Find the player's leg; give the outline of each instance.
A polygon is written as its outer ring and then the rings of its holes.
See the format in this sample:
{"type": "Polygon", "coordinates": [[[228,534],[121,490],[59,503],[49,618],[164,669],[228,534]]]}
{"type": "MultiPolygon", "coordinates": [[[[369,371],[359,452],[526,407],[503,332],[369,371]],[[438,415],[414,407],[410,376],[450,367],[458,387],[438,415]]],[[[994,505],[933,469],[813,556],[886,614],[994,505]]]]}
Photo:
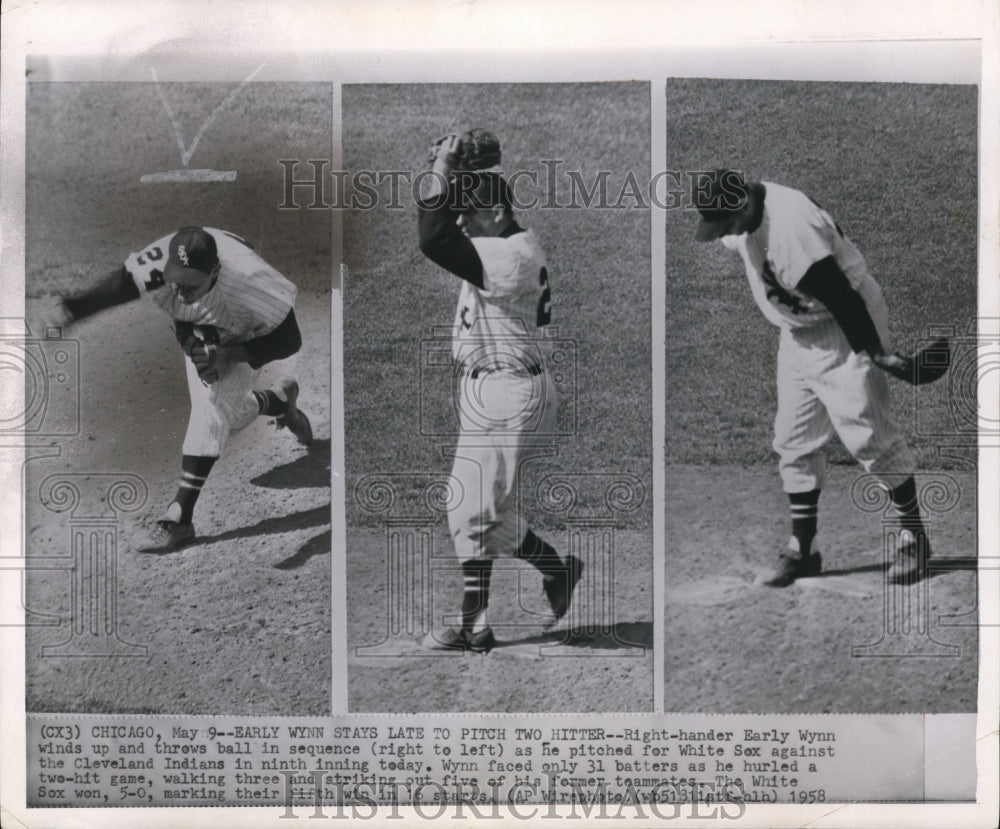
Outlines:
{"type": "Polygon", "coordinates": [[[472,634],[482,634],[488,629],[487,616],[493,560],[486,558],[476,558],[462,561],[463,593],[460,611],[461,615],[461,629],[472,634]]]}
{"type": "Polygon", "coordinates": [[[895,584],[907,584],[916,582],[926,576],[927,560],[933,555],[919,505],[914,477],[912,473],[894,482],[891,476],[882,476],[889,490],[897,531],[895,535],[895,549],[888,552],[891,563],[886,575],[887,580],[895,584]]]}
{"type": "Polygon", "coordinates": [[[492,564],[485,541],[489,529],[495,522],[490,495],[500,459],[494,447],[479,435],[462,432],[456,450],[451,476],[456,483],[457,498],[449,505],[448,518],[449,528],[456,556],[461,563],[462,589],[459,626],[440,630],[432,622],[432,629],[422,642],[423,647],[433,650],[469,650],[486,653],[495,643],[495,637],[488,623],[487,612],[489,606],[492,564]]]}
{"type": "Polygon", "coordinates": [[[184,358],[191,406],[191,410],[182,450],[181,473],[176,494],[162,516],[156,520],[144,538],[135,547],[140,552],[169,552],[185,546],[194,540],[193,512],[204,485],[228,438],[230,427],[229,420],[212,399],[210,386],[202,383],[191,360],[184,358]]]}
{"type": "Polygon", "coordinates": [[[456,544],[456,553],[461,562],[462,582],[462,592],[459,614],[460,622],[457,628],[452,627],[442,632],[433,631],[424,641],[424,646],[431,649],[454,649],[484,652],[492,648],[496,640],[488,623],[487,613],[489,605],[493,560],[482,555],[482,546],[474,541],[475,534],[464,531],[470,526],[469,522],[449,517],[449,522],[452,526],[452,537],[456,544]]]}
{"type": "Polygon", "coordinates": [[[851,353],[830,377],[822,390],[833,425],[845,446],[865,469],[879,477],[890,494],[896,531],[894,535],[895,549],[887,551],[892,561],[887,577],[893,583],[907,583],[923,577],[931,551],[922,517],[913,476],[916,466],[916,453],[889,415],[889,397],[887,376],[875,366],[867,355],[851,353]]]}
{"type": "Polygon", "coordinates": [[[527,562],[539,570],[543,577],[542,587],[551,610],[551,616],[543,623],[547,626],[551,626],[561,619],[569,609],[576,586],[581,577],[584,564],[577,556],[567,555],[565,560],[561,559],[555,549],[528,528],[514,555],[527,562]]]}
{"type": "Polygon", "coordinates": [[[551,443],[555,428],[557,401],[554,386],[546,373],[526,378],[516,375],[499,380],[503,387],[501,398],[507,402],[512,428],[498,437],[504,475],[498,482],[494,503],[498,521],[487,540],[494,555],[511,554],[536,568],[542,576],[542,586],[552,614],[544,623],[550,627],[568,612],[575,588],[580,579],[584,565],[580,559],[571,555],[562,560],[554,547],[531,531],[519,507],[519,493],[521,473],[526,464],[552,454],[551,443]],[[524,419],[516,417],[521,412],[524,419]]]}
{"type": "Polygon", "coordinates": [[[283,379],[280,385],[281,396],[273,390],[255,391],[252,394],[256,407],[256,414],[275,417],[275,424],[279,430],[287,428],[300,444],[307,445],[312,442],[312,428],[309,418],[297,405],[299,390],[298,382],[293,379],[283,379]]]}
{"type": "Polygon", "coordinates": [[[563,617],[568,610],[576,584],[580,579],[584,565],[580,559],[571,555],[562,560],[553,546],[537,535],[529,526],[520,508],[518,490],[522,470],[528,463],[552,455],[551,451],[544,448],[527,446],[515,439],[510,439],[497,447],[501,458],[500,475],[495,481],[489,520],[479,520],[479,542],[484,553],[494,559],[502,555],[516,557],[533,566],[542,575],[542,587],[552,612],[543,623],[548,627],[563,617]]]}
{"type": "Polygon", "coordinates": [[[803,557],[811,554],[814,540],[817,534],[818,522],[818,507],[821,491],[819,487],[805,492],[796,492],[788,493],[791,524],[791,536],[790,547],[795,547],[803,557]]]}
{"type": "Polygon", "coordinates": [[[168,519],[183,525],[191,525],[195,506],[211,470],[217,460],[217,456],[208,456],[192,455],[184,453],[182,457],[182,470],[177,492],[166,513],[168,519]]]}
{"type": "Polygon", "coordinates": [[[788,586],[798,577],[819,574],[822,564],[821,554],[814,547],[818,523],[818,505],[825,478],[825,446],[834,431],[824,406],[813,390],[810,355],[789,332],[782,332],[777,361],[777,410],[775,419],[773,448],[779,456],[779,472],[789,503],[791,530],[787,548],[779,553],[774,569],[758,578],[758,584],[777,587],[788,586]]]}
{"type": "Polygon", "coordinates": [[[193,514],[203,488],[231,433],[247,425],[257,415],[257,402],[250,392],[259,372],[244,363],[233,366],[215,384],[207,385],[201,381],[191,360],[185,359],[191,410],[182,449],[181,474],[174,499],[136,547],[139,552],[169,552],[184,547],[195,539],[193,514]]]}

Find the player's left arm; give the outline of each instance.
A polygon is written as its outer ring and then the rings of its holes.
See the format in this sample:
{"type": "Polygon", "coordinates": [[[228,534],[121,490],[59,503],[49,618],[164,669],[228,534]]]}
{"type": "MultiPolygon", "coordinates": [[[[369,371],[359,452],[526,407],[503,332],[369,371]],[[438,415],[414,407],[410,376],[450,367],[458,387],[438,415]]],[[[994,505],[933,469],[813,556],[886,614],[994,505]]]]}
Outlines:
{"type": "Polygon", "coordinates": [[[259,369],[268,363],[287,358],[298,352],[302,344],[301,332],[292,308],[281,323],[270,332],[241,343],[234,343],[218,346],[226,363],[247,362],[253,369],[259,369]]]}

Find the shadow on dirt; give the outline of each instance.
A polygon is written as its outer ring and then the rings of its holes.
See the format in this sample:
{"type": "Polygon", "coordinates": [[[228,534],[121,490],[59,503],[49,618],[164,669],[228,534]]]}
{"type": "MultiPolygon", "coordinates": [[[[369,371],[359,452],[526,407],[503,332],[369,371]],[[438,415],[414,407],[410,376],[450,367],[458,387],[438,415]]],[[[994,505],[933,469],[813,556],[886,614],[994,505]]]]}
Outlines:
{"type": "MultiPolygon", "coordinates": [[[[949,572],[958,571],[976,571],[978,563],[976,557],[954,556],[942,556],[934,555],[928,559],[927,566],[926,579],[935,578],[949,572]]],[[[889,568],[885,563],[874,563],[857,567],[832,570],[823,570],[816,578],[870,572],[883,572],[889,568]]]]}
{"type": "MultiPolygon", "coordinates": [[[[285,516],[264,519],[252,525],[209,536],[198,536],[193,543],[186,548],[236,539],[254,537],[270,534],[277,534],[294,531],[307,527],[320,527],[330,524],[330,503],[323,506],[285,516]]],[[[308,542],[302,549],[309,546],[312,542],[308,542]]],[[[329,543],[326,550],[329,551],[329,543]]]]}
{"type": "Polygon", "coordinates": [[[310,539],[293,555],[273,565],[274,569],[289,570],[301,567],[313,556],[331,553],[331,530],[326,531],[310,539]]]}
{"type": "Polygon", "coordinates": [[[330,488],[331,440],[314,440],[306,449],[306,453],[293,461],[274,468],[252,479],[250,483],[256,486],[279,489],[316,488],[330,488]]]}
{"type": "Polygon", "coordinates": [[[651,622],[625,622],[612,625],[610,629],[581,626],[544,632],[539,634],[521,639],[498,641],[495,648],[500,649],[507,647],[533,645],[563,646],[599,650],[642,649],[653,647],[653,632],[651,622]]]}
{"type": "Polygon", "coordinates": [[[887,569],[883,563],[873,563],[854,567],[835,569],[824,569],[813,578],[819,578],[837,576],[842,576],[859,573],[874,572],[879,572],[887,569]]]}

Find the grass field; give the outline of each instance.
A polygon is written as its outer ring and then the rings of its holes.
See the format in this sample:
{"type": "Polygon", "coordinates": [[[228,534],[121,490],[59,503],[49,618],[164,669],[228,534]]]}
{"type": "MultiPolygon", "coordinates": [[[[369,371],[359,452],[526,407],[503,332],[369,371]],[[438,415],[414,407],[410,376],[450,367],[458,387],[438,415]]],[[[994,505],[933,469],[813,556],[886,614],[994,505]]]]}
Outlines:
{"type": "MultiPolygon", "coordinates": [[[[920,451],[917,485],[921,489],[936,559],[949,567],[916,586],[883,591],[884,515],[863,505],[861,469],[835,440],[829,448],[831,475],[820,504],[819,543],[825,574],[780,591],[751,587],[755,575],[769,568],[788,537],[788,517],[771,443],[776,400],[775,367],[778,333],[753,303],[741,260],[721,246],[695,243],[696,212],[676,209],[667,216],[666,551],[665,699],[668,710],[751,712],[923,712],[976,710],[977,664],[975,560],[976,541],[975,390],[957,365],[944,380],[916,391],[902,383],[891,382],[893,417],[920,451]],[[880,641],[879,658],[853,648],[880,641]],[[932,497],[938,487],[950,494],[939,503],[932,497]]],[[[955,336],[956,360],[972,366],[976,317],[977,183],[977,90],[973,87],[684,79],[667,82],[667,163],[675,172],[735,167],[753,178],[800,188],[826,207],[861,251],[887,298],[894,347],[909,352],[919,340],[943,329],[955,336]]]]}
{"type": "MultiPolygon", "coordinates": [[[[636,592],[637,583],[648,584],[652,566],[651,515],[652,436],[649,220],[648,210],[545,208],[548,203],[569,204],[570,170],[589,183],[601,170],[608,170],[612,201],[630,170],[642,182],[649,178],[649,85],[627,84],[364,85],[343,88],[344,160],[346,170],[406,171],[411,178],[426,167],[427,148],[441,134],[474,126],[491,127],[502,139],[504,172],[528,171],[536,177],[514,193],[521,202],[538,195],[539,207],[521,212],[520,222],[537,233],[548,258],[557,335],[576,349],[575,379],[564,391],[563,413],[575,409],[575,433],[559,440],[555,458],[530,464],[520,493],[530,518],[560,547],[567,518],[538,510],[534,493],[542,477],[551,473],[578,473],[580,486],[599,504],[607,473],[633,476],[647,495],[641,508],[616,517],[616,531],[630,533],[633,567],[619,571],[621,583],[607,588],[630,598],[620,622],[651,620],[651,595],[636,592]],[[547,169],[556,169],[555,187],[550,190],[547,169]]],[[[383,621],[369,609],[372,586],[383,580],[385,539],[354,531],[386,520],[361,509],[353,491],[361,476],[398,473],[444,478],[452,465],[448,437],[420,434],[421,413],[439,423],[453,406],[447,383],[421,370],[421,343],[431,337],[435,326],[451,327],[459,288],[456,279],[424,259],[417,247],[416,214],[410,190],[404,188],[399,209],[383,208],[391,195],[385,183],[378,208],[345,214],[345,257],[350,273],[344,290],[346,466],[347,482],[349,614],[380,629],[383,621]]],[[[490,658],[514,676],[533,677],[533,684],[514,700],[486,683],[453,683],[434,660],[424,659],[404,689],[386,689],[376,663],[356,659],[350,667],[351,704],[409,711],[423,700],[441,710],[502,710],[508,704],[531,710],[620,710],[622,688],[630,688],[626,703],[647,710],[652,704],[650,660],[622,660],[631,666],[592,694],[567,697],[564,691],[586,673],[588,649],[578,648],[579,659],[523,661],[497,650],[490,658]],[[452,694],[437,695],[437,687],[456,688],[452,694]]],[[[448,538],[441,536],[434,553],[450,555],[448,538]]],[[[457,597],[456,585],[447,586],[443,598],[457,597]]]]}

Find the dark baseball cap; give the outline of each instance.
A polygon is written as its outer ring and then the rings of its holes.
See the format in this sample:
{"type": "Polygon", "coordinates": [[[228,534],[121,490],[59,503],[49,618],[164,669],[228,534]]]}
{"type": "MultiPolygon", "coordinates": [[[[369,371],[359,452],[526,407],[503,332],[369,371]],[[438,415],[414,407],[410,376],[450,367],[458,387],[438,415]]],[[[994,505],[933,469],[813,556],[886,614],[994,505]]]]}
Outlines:
{"type": "Polygon", "coordinates": [[[743,172],[729,169],[718,169],[697,179],[692,190],[694,205],[702,218],[697,227],[695,237],[697,241],[711,241],[717,239],[719,235],[718,223],[728,221],[745,207],[748,198],[746,180],[743,172]]]}
{"type": "Polygon", "coordinates": [[[187,285],[199,285],[205,280],[219,261],[216,242],[212,235],[200,227],[184,227],[177,231],[169,243],[168,261],[164,269],[164,281],[187,285]]]}
{"type": "Polygon", "coordinates": [[[499,139],[493,132],[483,128],[473,128],[463,133],[460,137],[463,160],[469,169],[480,170],[486,169],[500,165],[502,156],[499,139]]]}

